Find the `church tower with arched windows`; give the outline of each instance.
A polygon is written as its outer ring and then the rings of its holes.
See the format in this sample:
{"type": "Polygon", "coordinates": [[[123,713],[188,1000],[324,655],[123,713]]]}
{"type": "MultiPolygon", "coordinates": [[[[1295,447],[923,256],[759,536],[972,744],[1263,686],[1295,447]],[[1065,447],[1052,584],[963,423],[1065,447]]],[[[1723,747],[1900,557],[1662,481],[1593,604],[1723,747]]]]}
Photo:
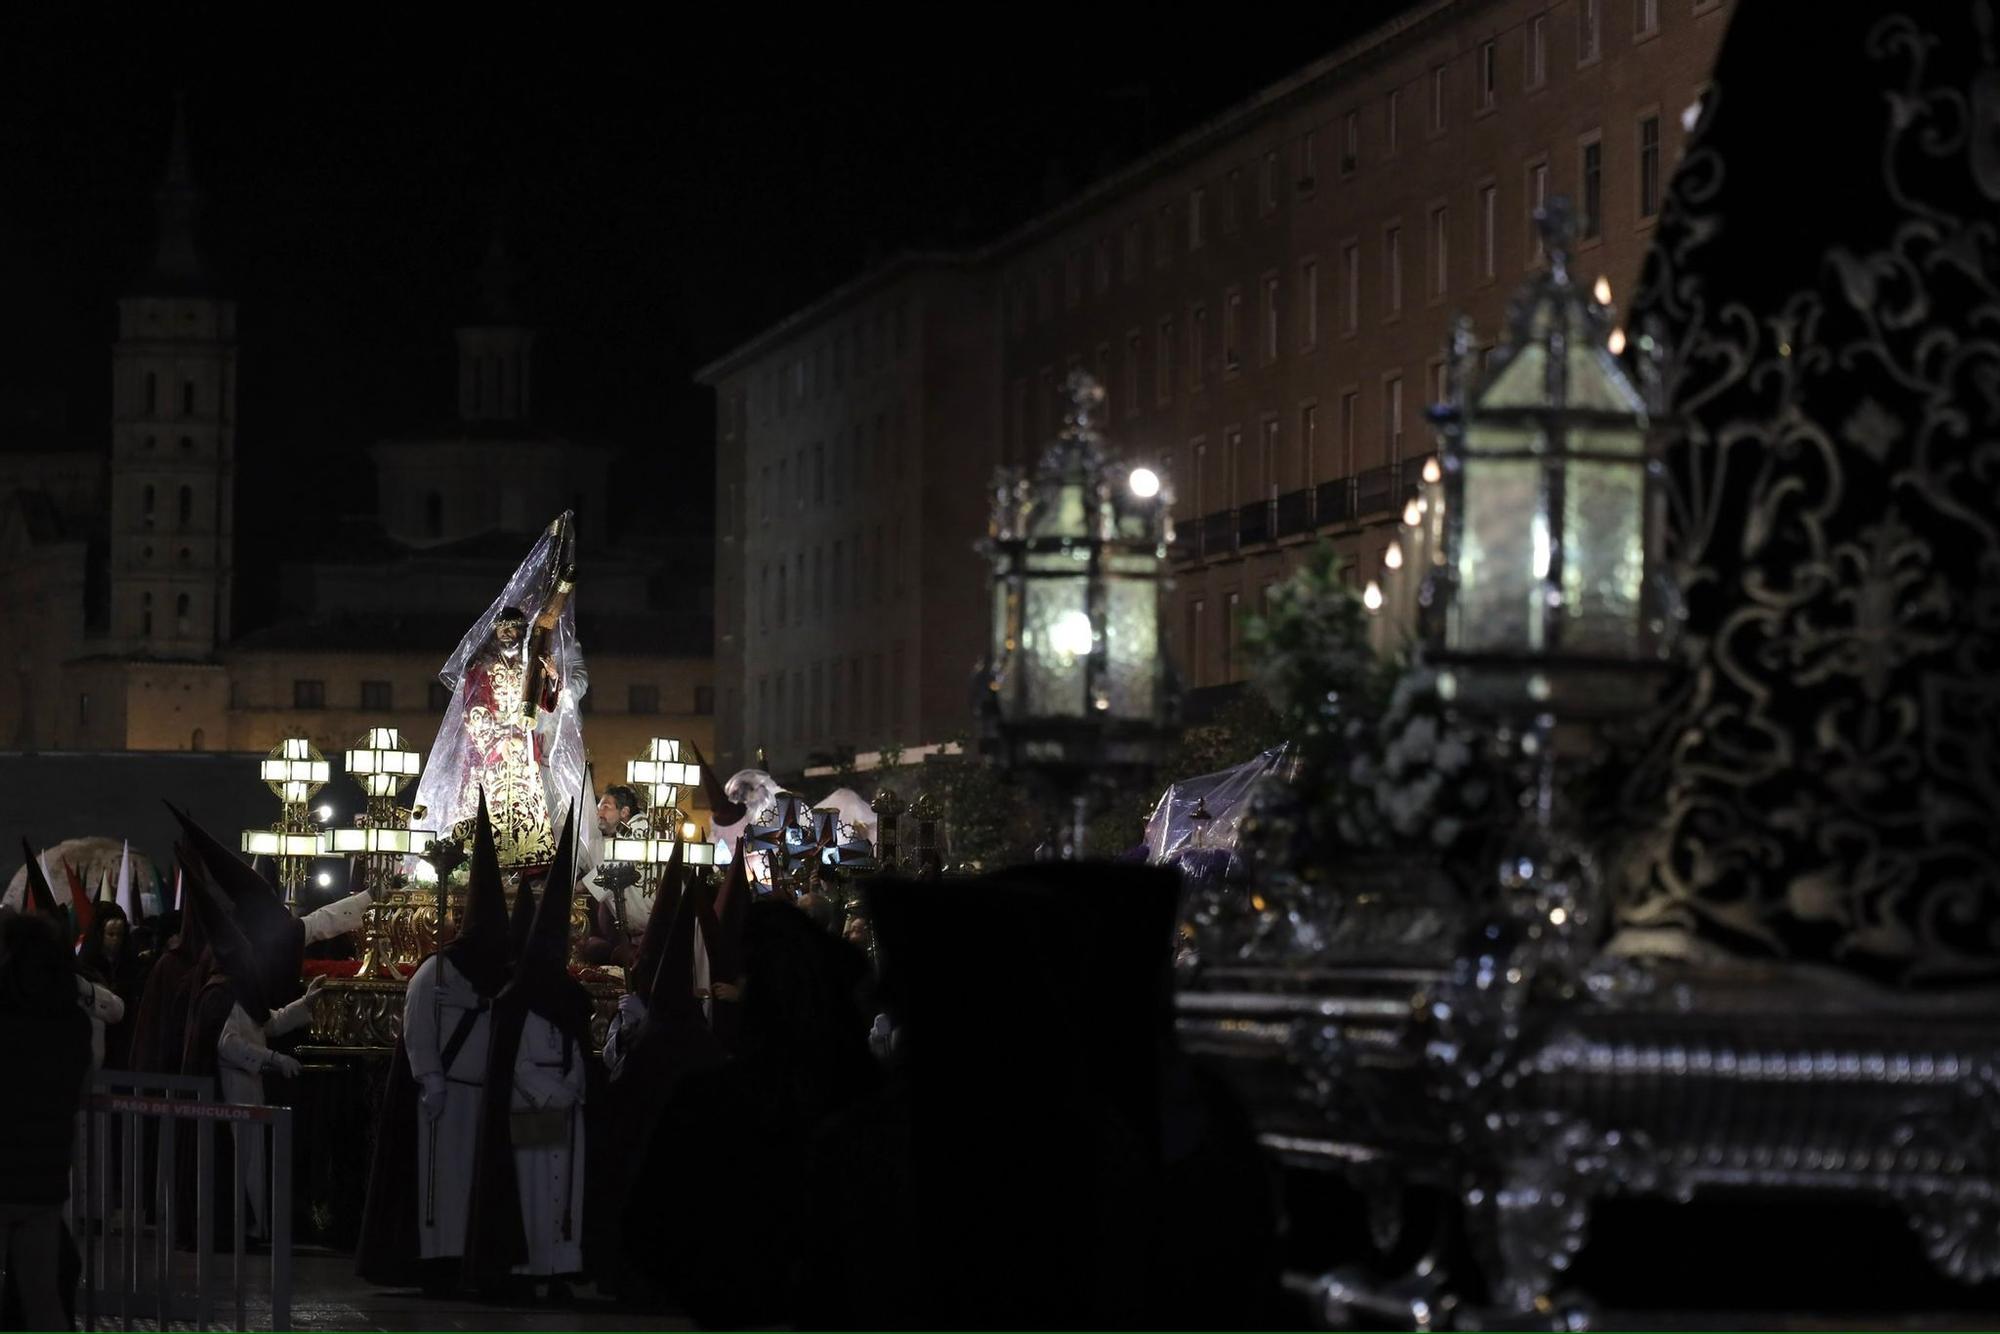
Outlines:
{"type": "Polygon", "coordinates": [[[536,534],[565,507],[594,522],[604,513],[610,453],[603,445],[566,438],[541,425],[534,409],[536,330],[524,316],[517,292],[519,277],[500,228],[494,226],[478,276],[479,299],[473,316],[456,329],[458,364],[455,418],[438,426],[378,441],[372,453],[377,467],[379,519],[388,538],[412,549],[445,549],[501,534],[506,540],[536,534]]]}
{"type": "Polygon", "coordinates": [[[119,305],[119,333],[113,352],[108,615],[104,646],[117,657],[206,660],[229,638],[232,588],[235,466],[236,308],[221,295],[197,248],[195,229],[200,200],[192,181],[184,113],[177,107],[165,178],[156,194],[157,246],[150,268],[119,305]]]}

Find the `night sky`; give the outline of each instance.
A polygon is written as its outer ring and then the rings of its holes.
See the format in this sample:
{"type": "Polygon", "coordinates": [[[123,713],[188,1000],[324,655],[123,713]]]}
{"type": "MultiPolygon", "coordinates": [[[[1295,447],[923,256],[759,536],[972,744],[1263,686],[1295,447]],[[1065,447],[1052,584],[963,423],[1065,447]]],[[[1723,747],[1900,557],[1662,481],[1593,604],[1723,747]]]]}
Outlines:
{"type": "Polygon", "coordinates": [[[361,450],[371,439],[450,419],[455,389],[452,324],[475,310],[475,275],[493,219],[502,217],[523,274],[525,307],[546,333],[536,364],[538,413],[558,429],[620,445],[636,480],[686,479],[682,489],[633,487],[707,523],[713,399],[689,381],[694,369],[883,257],[911,245],[983,243],[1037,211],[1053,181],[1071,189],[1317,57],[1399,7],[1395,0],[1346,0],[1269,23],[1188,25],[1168,15],[1047,18],[1011,9],[954,11],[953,27],[803,27],[789,11],[717,11],[698,26],[661,26],[666,9],[628,9],[611,22],[548,7],[473,8],[410,26],[404,14],[342,9],[339,29],[316,33],[293,10],[255,19],[245,7],[72,8],[11,14],[0,56],[1,421],[60,416],[71,441],[103,447],[115,298],[145,266],[175,87],[187,93],[197,181],[208,196],[202,245],[240,309],[242,500],[252,506],[305,481],[321,514],[367,512],[373,492],[361,450]],[[973,34],[966,20],[1004,20],[1004,30],[973,34]]]}

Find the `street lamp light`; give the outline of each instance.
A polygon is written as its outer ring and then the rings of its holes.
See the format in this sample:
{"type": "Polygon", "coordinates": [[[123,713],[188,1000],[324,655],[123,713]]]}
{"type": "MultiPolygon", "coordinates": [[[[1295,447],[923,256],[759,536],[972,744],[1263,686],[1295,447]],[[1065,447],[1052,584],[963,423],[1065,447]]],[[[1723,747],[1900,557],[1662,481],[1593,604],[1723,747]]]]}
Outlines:
{"type": "Polygon", "coordinates": [[[330,779],[330,764],[313,743],[304,737],[290,737],[280,741],[260,764],[260,777],[281,801],[280,819],[270,828],[242,831],[240,848],[249,855],[274,857],[288,906],[296,911],[311,861],[320,851],[320,836],[311,807],[312,800],[330,779]]]}
{"type": "Polygon", "coordinates": [[[1174,684],[1160,651],[1158,600],[1172,531],[1171,496],[1156,472],[1144,467],[1125,473],[1104,457],[1098,422],[1105,391],[1091,375],[1077,370],[1066,381],[1064,424],[1031,475],[1004,468],[996,477],[986,552],[993,563],[991,645],[977,692],[984,751],[1006,767],[1025,770],[1073,806],[1072,854],[1081,849],[1083,822],[1095,793],[1149,773],[1174,712],[1174,684]]]}

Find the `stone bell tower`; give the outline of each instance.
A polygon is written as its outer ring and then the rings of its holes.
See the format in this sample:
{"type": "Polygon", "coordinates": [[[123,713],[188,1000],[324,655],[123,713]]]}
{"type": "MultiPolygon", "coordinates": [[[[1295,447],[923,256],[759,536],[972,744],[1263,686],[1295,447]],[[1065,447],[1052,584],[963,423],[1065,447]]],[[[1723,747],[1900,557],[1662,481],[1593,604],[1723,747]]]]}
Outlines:
{"type": "Polygon", "coordinates": [[[156,194],[157,248],[148,271],[119,302],[119,333],[113,352],[108,649],[121,657],[207,659],[229,637],[233,578],[236,394],[236,307],[221,295],[196,246],[196,224],[201,200],[192,182],[184,108],[178,104],[164,179],[156,194]]]}

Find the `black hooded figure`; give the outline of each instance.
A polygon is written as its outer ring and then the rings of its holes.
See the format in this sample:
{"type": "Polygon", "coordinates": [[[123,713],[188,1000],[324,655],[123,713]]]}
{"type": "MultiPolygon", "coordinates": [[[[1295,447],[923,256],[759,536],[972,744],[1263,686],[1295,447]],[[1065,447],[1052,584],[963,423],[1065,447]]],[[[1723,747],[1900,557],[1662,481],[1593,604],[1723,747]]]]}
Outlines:
{"type": "Polygon", "coordinates": [[[870,1018],[853,1001],[867,961],[853,946],[828,934],[794,906],[776,901],[749,903],[743,895],[741,1023],[737,1051],[728,1063],[683,1073],[654,1128],[625,1219],[627,1258],[700,1324],[727,1326],[796,1323],[803,1256],[835,1242],[802,1223],[811,1213],[807,1189],[816,1132],[831,1118],[873,1096],[881,1077],[866,1043],[870,1018]],[[766,1234],[773,1218],[802,1221],[789,1232],[800,1244],[745,1244],[766,1234]]]}
{"type": "MultiPolygon", "coordinates": [[[[203,958],[188,986],[179,1073],[219,1080],[218,1042],[233,1011],[239,1006],[256,1022],[268,1021],[269,1013],[255,979],[254,950],[227,906],[226,896],[210,885],[205,864],[193,848],[183,843],[180,847],[186,909],[207,942],[203,958]]],[[[196,1244],[196,1136],[182,1133],[176,1142],[178,1240],[183,1246],[196,1244]]],[[[220,1248],[230,1244],[232,1215],[228,1205],[233,1178],[227,1151],[212,1154],[210,1229],[208,1244],[220,1248]]]]}
{"type": "Polygon", "coordinates": [[[478,807],[464,914],[453,939],[420,963],[409,981],[402,1027],[388,1070],[376,1132],[356,1265],[358,1276],[384,1286],[420,1282],[428,1289],[447,1292],[458,1287],[489,1033],[491,1004],[512,976],[507,907],[489,815],[482,796],[478,807]]]}
{"type": "MultiPolygon", "coordinates": [[[[142,1072],[178,1073],[181,1054],[189,986],[206,946],[198,915],[183,902],[179,928],[157,956],[139,1000],[131,1045],[131,1068],[142,1072]]],[[[188,861],[194,858],[177,847],[177,861],[188,861]]],[[[181,879],[185,897],[185,876],[181,879]]]]}
{"type": "Polygon", "coordinates": [[[634,1189],[662,1112],[674,1092],[689,1075],[722,1063],[725,1057],[695,994],[695,921],[707,885],[687,886],[678,848],[655,896],[629,980],[631,993],[623,999],[606,1040],[604,1058],[611,1077],[598,1119],[608,1151],[594,1155],[603,1207],[591,1211],[592,1274],[600,1292],[645,1301],[658,1293],[653,1280],[660,1265],[655,1239],[660,1201],[634,1189]]]}
{"type": "Polygon", "coordinates": [[[554,1295],[567,1277],[582,1271],[586,1199],[585,1106],[602,1093],[602,1069],[592,1054],[593,1000],[569,971],[569,920],[575,877],[574,809],[565,820],[554,863],[545,879],[530,933],[510,981],[494,1000],[464,1257],[465,1279],[483,1293],[507,1290],[514,1275],[547,1280],[554,1295]]]}
{"type": "Polygon", "coordinates": [[[1168,870],[1108,864],[1039,864],[972,880],[877,880],[865,888],[889,1008],[899,1027],[897,1072],[882,1096],[825,1125],[817,1139],[802,1232],[824,1242],[809,1248],[796,1322],[806,1327],[1267,1327],[1279,1317],[1273,1187],[1247,1118],[1224,1089],[1177,1050],[1172,1030],[1171,951],[1179,880],[1168,870]],[[893,1255],[903,1282],[879,1283],[875,1254],[893,1255]],[[994,932],[993,922],[1036,921],[1031,933],[994,932]]]}
{"type": "MultiPolygon", "coordinates": [[[[10,1212],[12,1257],[0,1297],[0,1329],[72,1328],[80,1260],[61,1214],[69,1193],[72,1146],[91,1053],[90,1024],[76,1002],[74,962],[60,917],[38,909],[31,891],[26,914],[0,908],[0,1064],[12,1075],[0,1088],[0,1124],[6,1127],[7,1152],[0,1156],[0,1204],[10,1212]]],[[[31,886],[40,873],[31,855],[28,863],[31,886]]]]}

